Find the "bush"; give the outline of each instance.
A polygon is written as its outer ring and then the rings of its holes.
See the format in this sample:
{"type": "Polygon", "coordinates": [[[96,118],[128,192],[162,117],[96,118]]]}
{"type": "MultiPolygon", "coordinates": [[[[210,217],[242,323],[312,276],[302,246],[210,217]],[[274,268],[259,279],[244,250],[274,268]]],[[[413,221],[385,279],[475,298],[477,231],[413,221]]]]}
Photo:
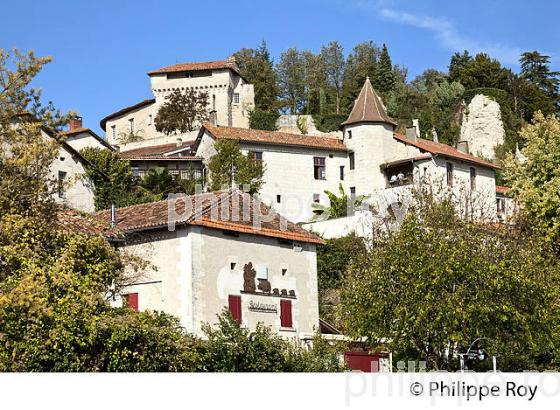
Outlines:
{"type": "Polygon", "coordinates": [[[209,324],[203,327],[208,339],[204,346],[202,355],[206,371],[215,372],[328,372],[344,370],[344,365],[340,362],[341,345],[331,345],[318,337],[315,337],[313,349],[307,350],[297,342],[285,341],[279,336],[272,333],[270,328],[259,323],[254,331],[239,326],[232,318],[229,312],[225,311],[218,317],[219,325],[213,329],[209,324]]]}
{"type": "Polygon", "coordinates": [[[341,123],[347,119],[347,115],[337,114],[330,114],[328,115],[313,115],[313,119],[316,127],[318,131],[325,132],[330,132],[339,131],[341,123]]]}
{"type": "Polygon", "coordinates": [[[249,113],[249,128],[254,129],[271,131],[275,131],[278,129],[276,124],[279,117],[279,114],[276,112],[270,112],[258,110],[255,109],[249,113]]]}

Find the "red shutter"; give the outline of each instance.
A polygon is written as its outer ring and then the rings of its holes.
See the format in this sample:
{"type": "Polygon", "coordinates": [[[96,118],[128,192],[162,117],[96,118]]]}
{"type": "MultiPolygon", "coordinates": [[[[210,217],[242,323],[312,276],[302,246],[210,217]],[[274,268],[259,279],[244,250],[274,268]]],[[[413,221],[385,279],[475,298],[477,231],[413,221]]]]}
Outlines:
{"type": "Polygon", "coordinates": [[[229,294],[228,300],[228,304],[229,310],[233,318],[237,323],[241,324],[242,322],[241,298],[241,296],[231,295],[230,295],[229,294]]]}
{"type": "Polygon", "coordinates": [[[288,328],[292,328],[292,301],[290,300],[281,300],[280,303],[280,311],[281,327],[288,328]]]}
{"type": "Polygon", "coordinates": [[[131,293],[127,295],[127,303],[129,308],[135,311],[138,311],[138,293],[131,293]]]}

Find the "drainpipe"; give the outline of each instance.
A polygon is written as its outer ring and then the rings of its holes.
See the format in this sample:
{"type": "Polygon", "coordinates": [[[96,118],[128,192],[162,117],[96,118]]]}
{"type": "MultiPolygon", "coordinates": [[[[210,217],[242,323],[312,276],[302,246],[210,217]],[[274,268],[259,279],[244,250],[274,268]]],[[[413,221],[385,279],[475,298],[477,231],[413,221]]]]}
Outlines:
{"type": "Polygon", "coordinates": [[[111,204],[111,227],[115,227],[116,225],[116,209],[115,204],[111,204]]]}

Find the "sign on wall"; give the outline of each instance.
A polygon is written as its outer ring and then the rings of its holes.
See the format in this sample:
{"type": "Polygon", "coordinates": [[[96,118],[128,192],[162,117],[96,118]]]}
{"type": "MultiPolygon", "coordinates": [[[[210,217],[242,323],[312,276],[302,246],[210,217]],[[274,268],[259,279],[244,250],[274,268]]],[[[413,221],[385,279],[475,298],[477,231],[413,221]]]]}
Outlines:
{"type": "Polygon", "coordinates": [[[276,304],[271,304],[259,302],[256,302],[252,300],[250,300],[248,306],[248,310],[250,311],[264,313],[277,313],[278,309],[276,304]]]}

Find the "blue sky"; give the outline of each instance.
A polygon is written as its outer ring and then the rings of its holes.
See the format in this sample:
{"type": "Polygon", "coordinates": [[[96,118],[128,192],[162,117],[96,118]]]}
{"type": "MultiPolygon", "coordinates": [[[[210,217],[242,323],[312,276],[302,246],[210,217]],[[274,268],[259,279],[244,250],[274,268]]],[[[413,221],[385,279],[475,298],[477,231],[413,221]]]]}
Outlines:
{"type": "Polygon", "coordinates": [[[472,52],[485,51],[517,71],[517,56],[523,51],[536,49],[552,56],[552,67],[560,71],[560,1],[534,1],[530,3],[512,0],[426,1],[371,0],[203,1],[104,1],[50,1],[46,0],[21,3],[11,0],[2,3],[3,15],[11,16],[0,24],[0,48],[32,49],[39,55],[51,55],[54,59],[38,77],[34,85],[42,87],[45,97],[63,110],[74,109],[84,117],[84,124],[102,135],[98,121],[107,114],[151,96],[147,71],[177,62],[218,60],[225,58],[240,48],[255,46],[265,39],[275,60],[282,50],[293,46],[318,52],[321,45],[337,39],[348,52],[356,43],[371,40],[379,44],[386,42],[394,62],[409,67],[409,80],[427,68],[446,69],[452,52],[467,49],[472,52]]]}

